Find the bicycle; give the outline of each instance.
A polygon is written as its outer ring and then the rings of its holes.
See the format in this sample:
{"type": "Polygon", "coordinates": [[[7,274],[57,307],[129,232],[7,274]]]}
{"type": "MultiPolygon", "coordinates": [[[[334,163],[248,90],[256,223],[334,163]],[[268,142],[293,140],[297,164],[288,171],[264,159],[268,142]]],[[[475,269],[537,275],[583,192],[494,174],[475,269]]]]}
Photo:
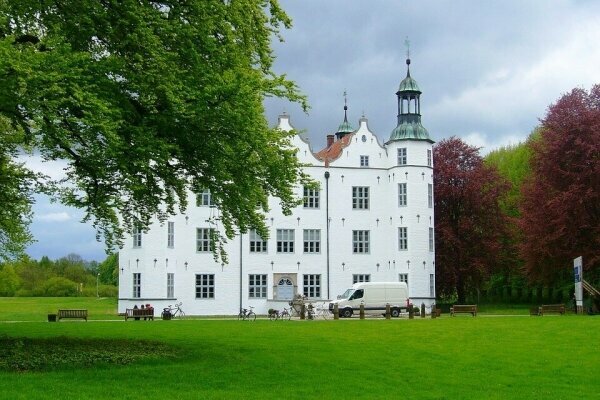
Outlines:
{"type": "Polygon", "coordinates": [[[291,318],[291,314],[287,308],[284,308],[283,311],[273,310],[273,312],[269,314],[269,318],[271,321],[281,319],[285,319],[290,320],[291,318]]]}
{"type": "Polygon", "coordinates": [[[246,320],[255,321],[256,319],[256,315],[253,310],[254,306],[249,306],[249,309],[243,308],[241,308],[239,313],[238,316],[238,320],[246,320]]]}
{"type": "Polygon", "coordinates": [[[174,308],[170,305],[169,305],[163,309],[162,315],[163,319],[171,319],[176,317],[183,318],[185,317],[185,313],[181,308],[182,302],[180,302],[175,304],[175,308],[174,308]]]}

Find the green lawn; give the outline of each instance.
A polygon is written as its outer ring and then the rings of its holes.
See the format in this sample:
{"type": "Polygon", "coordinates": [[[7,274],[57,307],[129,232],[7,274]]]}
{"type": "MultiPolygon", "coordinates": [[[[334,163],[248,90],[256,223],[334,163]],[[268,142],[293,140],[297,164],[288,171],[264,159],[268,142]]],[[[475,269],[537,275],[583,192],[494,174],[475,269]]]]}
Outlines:
{"type": "MultiPolygon", "coordinates": [[[[600,399],[599,366],[600,318],[585,316],[553,316],[535,317],[521,316],[479,317],[461,316],[452,318],[445,315],[438,319],[393,320],[279,321],[258,320],[254,323],[222,320],[150,321],[30,322],[0,323],[0,336],[46,338],[65,336],[86,339],[147,339],[166,343],[178,348],[179,358],[148,359],[124,366],[99,365],[95,367],[31,373],[0,372],[0,399],[19,399],[349,399],[600,399]]],[[[0,315],[5,314],[4,303],[0,301],[0,315]]]]}

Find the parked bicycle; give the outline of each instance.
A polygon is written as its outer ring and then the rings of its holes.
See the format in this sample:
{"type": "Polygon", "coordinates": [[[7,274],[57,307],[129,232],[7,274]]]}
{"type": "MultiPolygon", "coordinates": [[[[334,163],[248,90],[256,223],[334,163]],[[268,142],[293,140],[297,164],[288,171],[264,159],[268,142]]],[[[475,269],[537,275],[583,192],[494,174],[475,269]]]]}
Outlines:
{"type": "Polygon", "coordinates": [[[180,302],[175,304],[175,308],[173,308],[170,304],[169,306],[164,308],[162,314],[162,318],[165,319],[171,319],[177,317],[181,318],[185,317],[185,313],[181,308],[182,302],[180,302]]]}
{"type": "Polygon", "coordinates": [[[271,310],[273,311],[269,314],[269,318],[271,321],[280,319],[285,320],[283,319],[289,320],[291,319],[291,315],[290,311],[286,308],[285,307],[282,311],[276,310],[271,310]]]}
{"type": "Polygon", "coordinates": [[[238,320],[246,320],[255,321],[256,319],[256,315],[253,310],[254,306],[249,306],[249,309],[243,308],[241,308],[239,313],[238,316],[238,320]]]}

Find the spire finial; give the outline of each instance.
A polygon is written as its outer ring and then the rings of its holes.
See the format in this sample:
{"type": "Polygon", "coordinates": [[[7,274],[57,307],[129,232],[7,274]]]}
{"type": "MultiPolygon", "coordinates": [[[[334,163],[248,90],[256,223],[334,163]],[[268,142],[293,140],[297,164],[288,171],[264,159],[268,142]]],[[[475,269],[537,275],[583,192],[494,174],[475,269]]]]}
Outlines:
{"type": "Polygon", "coordinates": [[[406,47],[406,54],[407,60],[406,58],[407,70],[407,77],[411,76],[410,75],[410,42],[408,38],[408,36],[406,36],[404,43],[406,47]]]}
{"type": "Polygon", "coordinates": [[[345,89],[343,93],[344,97],[344,121],[347,122],[347,108],[348,110],[347,103],[347,93],[345,89]]]}

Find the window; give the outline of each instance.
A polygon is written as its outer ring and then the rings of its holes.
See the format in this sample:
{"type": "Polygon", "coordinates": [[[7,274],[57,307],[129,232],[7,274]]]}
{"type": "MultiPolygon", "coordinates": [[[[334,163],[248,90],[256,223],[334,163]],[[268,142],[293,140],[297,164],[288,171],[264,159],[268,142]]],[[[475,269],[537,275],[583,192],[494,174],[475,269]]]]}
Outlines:
{"type": "Polygon", "coordinates": [[[360,158],[360,167],[368,167],[369,165],[369,156],[365,155],[361,155],[360,158]]]}
{"type": "Polygon", "coordinates": [[[303,233],[304,245],[304,253],[320,253],[320,230],[316,229],[305,229],[303,233]]]}
{"type": "Polygon", "coordinates": [[[407,227],[399,227],[398,230],[398,236],[399,250],[407,250],[408,248],[408,242],[407,227]]]}
{"type": "Polygon", "coordinates": [[[197,199],[196,204],[198,206],[213,206],[214,204],[212,200],[212,198],[211,193],[209,189],[203,189],[201,193],[197,195],[197,199]]]}
{"type": "Polygon", "coordinates": [[[306,208],[314,208],[318,209],[319,207],[319,197],[320,193],[318,189],[312,189],[305,186],[304,188],[303,203],[303,207],[306,208]]]}
{"type": "Polygon", "coordinates": [[[398,148],[397,151],[397,164],[400,165],[406,165],[407,163],[407,149],[405,148],[398,148]]]}
{"type": "Polygon", "coordinates": [[[321,275],[317,274],[304,274],[303,277],[303,293],[305,297],[312,298],[320,298],[321,294],[320,279],[321,275]]]}
{"type": "Polygon", "coordinates": [[[196,252],[209,252],[213,250],[214,246],[211,239],[214,234],[214,229],[210,228],[197,228],[197,239],[196,252]]]}
{"type": "Polygon", "coordinates": [[[267,241],[266,241],[254,230],[250,230],[249,235],[249,244],[250,252],[255,253],[266,253],[267,251],[267,241]]]}
{"type": "Polygon", "coordinates": [[[369,253],[369,230],[353,230],[353,253],[369,253]]]}
{"type": "Polygon", "coordinates": [[[167,273],[167,298],[174,298],[174,273],[167,273]]]}
{"type": "Polygon", "coordinates": [[[370,274],[353,274],[353,284],[361,282],[370,282],[370,274]]]}
{"type": "Polygon", "coordinates": [[[174,222],[168,222],[167,229],[168,227],[167,238],[167,247],[172,248],[174,247],[174,222]]]}
{"type": "Polygon", "coordinates": [[[432,252],[434,251],[434,229],[435,228],[431,227],[429,229],[429,251],[432,252]]]}
{"type": "Polygon", "coordinates": [[[430,296],[431,298],[435,298],[435,276],[434,274],[430,274],[430,296]]]}
{"type": "Polygon", "coordinates": [[[433,208],[433,186],[432,184],[428,184],[428,206],[429,208],[433,208]]]}
{"type": "Polygon", "coordinates": [[[195,294],[196,299],[214,299],[215,295],[215,287],[214,274],[196,274],[196,281],[195,285],[196,291],[196,296],[195,294]]]}
{"type": "Polygon", "coordinates": [[[133,273],[133,292],[132,297],[135,298],[140,298],[141,296],[141,273],[133,273]]]}
{"type": "Polygon", "coordinates": [[[141,227],[138,226],[134,227],[132,234],[133,236],[133,246],[134,248],[138,248],[142,246],[142,231],[141,227]]]}
{"type": "Polygon", "coordinates": [[[267,274],[249,274],[249,298],[267,298],[267,274]]]}
{"type": "Polygon", "coordinates": [[[431,167],[432,165],[432,150],[428,149],[427,152],[427,166],[431,167]]]}
{"type": "Polygon", "coordinates": [[[352,187],[352,209],[369,209],[369,187],[352,187]]]}
{"type": "Polygon", "coordinates": [[[407,206],[407,183],[399,183],[398,186],[398,206],[407,206]]]}
{"type": "Polygon", "coordinates": [[[294,229],[278,229],[276,234],[277,238],[277,253],[294,253],[294,229]]]}
{"type": "Polygon", "coordinates": [[[402,273],[400,274],[399,275],[399,281],[402,282],[406,283],[408,287],[408,274],[406,273],[402,273]]]}

